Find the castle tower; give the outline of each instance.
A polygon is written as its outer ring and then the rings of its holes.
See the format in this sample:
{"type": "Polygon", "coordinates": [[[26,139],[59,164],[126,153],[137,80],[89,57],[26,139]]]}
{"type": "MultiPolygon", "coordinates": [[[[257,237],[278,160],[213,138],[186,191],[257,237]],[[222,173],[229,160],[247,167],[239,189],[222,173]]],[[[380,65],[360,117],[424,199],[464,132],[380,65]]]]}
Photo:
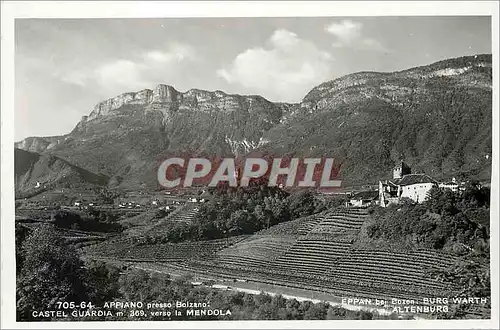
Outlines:
{"type": "Polygon", "coordinates": [[[394,167],[393,172],[393,179],[398,179],[403,177],[404,175],[411,174],[411,169],[407,164],[402,161],[401,161],[394,167]]]}

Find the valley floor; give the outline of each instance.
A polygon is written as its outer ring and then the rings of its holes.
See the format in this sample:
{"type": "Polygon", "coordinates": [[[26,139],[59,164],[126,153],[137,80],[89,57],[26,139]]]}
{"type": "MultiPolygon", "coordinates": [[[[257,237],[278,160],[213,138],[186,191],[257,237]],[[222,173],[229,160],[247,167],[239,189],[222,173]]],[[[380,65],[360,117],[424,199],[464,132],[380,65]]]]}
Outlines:
{"type": "MultiPolygon", "coordinates": [[[[365,222],[370,216],[366,209],[340,207],[309,216],[278,224],[250,235],[242,235],[212,240],[175,243],[151,243],[140,241],[143,237],[153,235],[160,237],[169,223],[190,222],[198,210],[197,204],[185,203],[169,214],[157,219],[151,209],[122,220],[131,226],[122,233],[95,238],[81,245],[82,259],[104,261],[121,267],[141,269],[148,272],[159,273],[172,277],[190,277],[193,283],[219,290],[238,291],[253,294],[265,293],[299,301],[324,302],[354,311],[362,310],[388,316],[392,314],[396,318],[433,318],[432,313],[394,312],[394,307],[404,307],[404,303],[393,304],[391,299],[412,300],[406,306],[419,305],[424,298],[444,297],[450,288],[427,275],[428,269],[444,269],[453,262],[453,256],[433,250],[395,251],[361,247],[355,243],[365,222]]],[[[85,233],[73,230],[61,230],[68,239],[80,239],[85,233]]],[[[19,217],[18,220],[30,225],[28,217],[19,217]]],[[[482,317],[484,311],[479,311],[475,317],[482,317]]]]}

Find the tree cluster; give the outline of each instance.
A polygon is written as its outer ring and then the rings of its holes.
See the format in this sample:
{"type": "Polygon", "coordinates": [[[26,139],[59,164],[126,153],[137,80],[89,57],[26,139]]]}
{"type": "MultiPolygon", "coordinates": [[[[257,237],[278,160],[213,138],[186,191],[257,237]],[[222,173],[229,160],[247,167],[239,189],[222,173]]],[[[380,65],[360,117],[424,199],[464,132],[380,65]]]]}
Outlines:
{"type": "Polygon", "coordinates": [[[218,187],[212,191],[212,196],[207,203],[201,204],[199,211],[191,223],[178,222],[166,224],[159,235],[149,237],[144,239],[149,243],[164,242],[175,243],[188,240],[203,240],[224,238],[239,235],[248,235],[277,224],[320,212],[339,203],[335,201],[320,200],[312,191],[298,191],[290,194],[276,187],[269,187],[263,184],[255,184],[245,188],[218,187]]]}
{"type": "Polygon", "coordinates": [[[101,264],[86,266],[80,258],[76,249],[71,245],[66,244],[62,237],[58,235],[52,226],[42,225],[28,234],[17,231],[16,252],[17,261],[16,284],[17,316],[18,321],[32,321],[41,319],[34,319],[32,313],[36,311],[55,310],[57,302],[88,302],[97,303],[111,299],[115,296],[116,288],[113,283],[116,283],[117,271],[101,264]]]}
{"type": "Polygon", "coordinates": [[[89,231],[102,232],[119,232],[123,229],[118,220],[118,215],[110,211],[106,211],[89,208],[82,213],[80,213],[64,210],[54,210],[51,215],[51,220],[56,226],[60,228],[89,231]]]}
{"type": "Polygon", "coordinates": [[[377,208],[374,212],[366,227],[366,235],[369,240],[379,241],[383,244],[395,243],[408,248],[427,248],[443,250],[457,254],[465,254],[474,249],[483,249],[489,242],[489,189],[470,182],[463,191],[455,192],[448,189],[435,188],[431,189],[427,200],[421,204],[416,204],[409,201],[386,208],[377,208]]]}

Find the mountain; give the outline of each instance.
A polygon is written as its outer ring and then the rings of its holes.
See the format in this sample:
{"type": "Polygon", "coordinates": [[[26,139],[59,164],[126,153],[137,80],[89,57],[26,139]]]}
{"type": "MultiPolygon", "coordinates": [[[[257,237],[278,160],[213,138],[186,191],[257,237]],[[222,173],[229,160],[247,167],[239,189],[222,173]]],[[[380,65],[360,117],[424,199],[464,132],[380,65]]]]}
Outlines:
{"type": "Polygon", "coordinates": [[[430,65],[392,73],[360,72],[324,83],[312,89],[304,98],[299,108],[283,122],[264,134],[265,148],[280,153],[293,150],[304,156],[335,155],[343,164],[340,172],[345,182],[358,183],[374,182],[392,174],[391,169],[397,161],[403,159],[412,167],[413,172],[425,173],[438,178],[454,176],[489,180],[491,175],[492,77],[490,55],[479,55],[442,61],[430,65]]]}
{"type": "Polygon", "coordinates": [[[92,186],[99,185],[103,186],[107,184],[109,178],[103,175],[97,175],[52,155],[44,155],[15,148],[14,159],[15,165],[14,169],[15,175],[15,188],[17,193],[25,193],[34,192],[40,189],[47,189],[53,187],[80,187],[84,185],[92,186]]]}
{"type": "Polygon", "coordinates": [[[29,137],[15,144],[16,148],[24,150],[38,153],[43,152],[49,150],[59,143],[65,137],[61,136],[54,136],[52,137],[29,137]]]}
{"type": "Polygon", "coordinates": [[[446,60],[429,65],[393,73],[360,72],[326,82],[312,89],[299,104],[273,103],[257,95],[244,96],[193,89],[183,93],[168,85],[158,85],[155,89],[123,94],[97,104],[88,116],[84,116],[71,133],[64,136],[45,138],[29,138],[15,144],[18,148],[54,155],[96,173],[103,173],[111,178],[110,185],[154,187],[156,183],[155,167],[168,155],[177,154],[229,156],[234,154],[243,155],[253,151],[265,151],[280,155],[319,156],[335,157],[343,163],[340,172],[345,184],[372,183],[389,175],[395,162],[403,158],[415,172],[422,172],[436,177],[459,176],[489,179],[491,169],[492,84],[491,55],[477,55],[446,60]]]}
{"type": "Polygon", "coordinates": [[[167,85],[159,85],[153,90],[145,90],[134,93],[126,93],[97,104],[89,116],[84,116],[71,133],[58,139],[30,138],[15,145],[24,149],[50,153],[95,172],[103,173],[112,177],[111,184],[143,185],[148,186],[156,185],[155,169],[168,153],[185,152],[195,155],[202,153],[220,155],[244,154],[257,146],[263,133],[278,124],[284,113],[296,105],[281,103],[273,103],[259,96],[230,95],[220,91],[211,92],[195,89],[182,93],[167,85]]]}

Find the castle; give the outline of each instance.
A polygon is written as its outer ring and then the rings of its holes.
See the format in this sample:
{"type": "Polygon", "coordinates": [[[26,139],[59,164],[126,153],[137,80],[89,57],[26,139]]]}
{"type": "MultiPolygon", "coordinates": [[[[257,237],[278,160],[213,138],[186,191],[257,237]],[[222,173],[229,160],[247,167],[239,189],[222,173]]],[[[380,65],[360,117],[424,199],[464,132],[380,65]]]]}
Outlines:
{"type": "Polygon", "coordinates": [[[421,203],[426,200],[429,190],[434,187],[438,187],[438,182],[426,174],[411,174],[411,168],[402,161],[396,165],[393,170],[393,179],[391,180],[379,181],[379,205],[385,207],[391,204],[398,203],[403,198],[408,198],[418,203],[421,203]]]}

